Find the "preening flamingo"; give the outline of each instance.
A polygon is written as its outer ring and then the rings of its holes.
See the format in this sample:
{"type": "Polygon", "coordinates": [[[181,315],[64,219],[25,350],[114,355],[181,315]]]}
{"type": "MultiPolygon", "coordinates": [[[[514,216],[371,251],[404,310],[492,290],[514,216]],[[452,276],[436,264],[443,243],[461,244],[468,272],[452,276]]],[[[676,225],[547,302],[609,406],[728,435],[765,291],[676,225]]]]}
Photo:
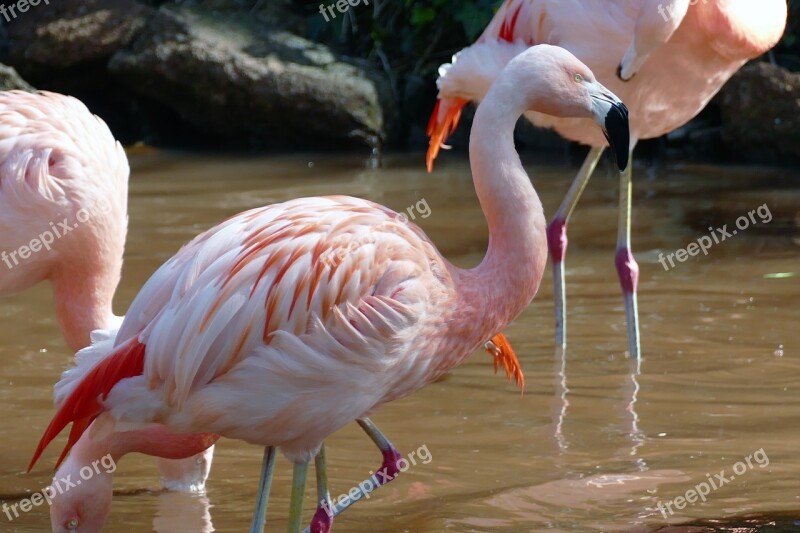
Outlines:
{"type": "MultiPolygon", "coordinates": [[[[75,351],[90,344],[90,333],[95,330],[116,329],[123,320],[112,313],[112,299],[120,278],[127,227],[127,202],[129,167],[125,153],[104,122],[93,114],[77,99],[54,93],[0,92],[0,296],[15,293],[47,280],[52,284],[59,325],[69,347],[75,351]]],[[[183,488],[189,485],[202,486],[207,476],[212,450],[185,461],[158,461],[167,488],[183,488]]],[[[94,480],[73,491],[74,499],[93,490],[94,480]]]]}
{"type": "MultiPolygon", "coordinates": [[[[490,229],[489,248],[480,266],[465,271],[444,259],[424,233],[389,209],[368,201],[344,196],[304,198],[243,212],[196,237],[155,273],[137,295],[115,339],[102,339],[79,354],[76,365],[56,386],[58,410],[33,456],[32,465],[67,424],[73,423],[65,453],[91,424],[94,438],[158,422],[173,431],[191,433],[209,432],[265,446],[259,500],[252,530],[261,532],[276,448],[296,464],[289,529],[299,526],[307,468],[328,435],[388,402],[414,392],[457,366],[463,359],[522,312],[536,294],[545,267],[547,239],[543,208],[513,146],[514,123],[528,109],[563,117],[593,118],[620,150],[619,167],[626,168],[629,140],[627,108],[598,82],[590,70],[566,50],[542,44],[514,58],[492,86],[476,114],[470,142],[470,156],[475,188],[490,229]],[[326,253],[343,257],[340,262],[325,261],[326,253]]],[[[312,531],[329,531],[332,519],[321,504],[312,521],[312,531]]],[[[318,494],[329,500],[324,474],[318,475],[318,494]]],[[[384,458],[400,456],[386,441],[382,443],[384,458]]]]}
{"type": "MultiPolygon", "coordinates": [[[[625,101],[631,112],[631,152],[639,140],[657,137],[676,129],[697,115],[730,77],[748,60],[763,54],[777,43],[785,28],[787,12],[786,0],[704,0],[700,2],[685,0],[506,0],[476,43],[462,51],[440,69],[439,98],[429,124],[430,147],[426,158],[429,171],[446,137],[456,128],[463,106],[470,101],[479,102],[509,59],[532,45],[545,43],[564,47],[588,65],[606,85],[625,101]]],[[[564,272],[568,220],[607,145],[600,129],[586,119],[558,117],[545,111],[524,114],[534,125],[553,128],[563,137],[592,147],[547,230],[553,264],[557,347],[566,347],[566,310],[564,272]]],[[[616,265],[624,297],[630,356],[639,358],[640,348],[637,296],[638,266],[631,253],[630,236],[631,220],[632,170],[632,165],[621,175],[616,265]]]]}

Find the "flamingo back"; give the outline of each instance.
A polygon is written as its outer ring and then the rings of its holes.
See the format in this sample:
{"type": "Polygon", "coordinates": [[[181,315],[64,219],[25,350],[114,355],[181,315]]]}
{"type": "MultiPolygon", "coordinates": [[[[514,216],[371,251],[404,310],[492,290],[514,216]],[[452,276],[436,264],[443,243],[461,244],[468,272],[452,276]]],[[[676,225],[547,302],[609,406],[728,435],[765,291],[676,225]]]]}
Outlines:
{"type": "Polygon", "coordinates": [[[50,276],[57,261],[94,262],[112,262],[119,271],[127,224],[127,186],[129,167],[125,153],[102,120],[95,116],[77,99],[53,93],[28,93],[20,91],[0,92],[0,251],[3,255],[0,265],[0,295],[17,292],[50,276]]]}

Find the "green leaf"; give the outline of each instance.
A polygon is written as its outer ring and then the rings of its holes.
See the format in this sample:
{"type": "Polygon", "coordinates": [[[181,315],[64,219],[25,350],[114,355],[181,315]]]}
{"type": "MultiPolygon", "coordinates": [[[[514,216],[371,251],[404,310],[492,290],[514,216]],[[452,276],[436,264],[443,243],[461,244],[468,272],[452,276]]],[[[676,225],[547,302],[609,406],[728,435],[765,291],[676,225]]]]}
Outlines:
{"type": "Polygon", "coordinates": [[[436,13],[434,9],[430,7],[416,6],[413,9],[411,16],[411,22],[413,26],[417,27],[422,26],[433,21],[436,17],[436,13]]]}

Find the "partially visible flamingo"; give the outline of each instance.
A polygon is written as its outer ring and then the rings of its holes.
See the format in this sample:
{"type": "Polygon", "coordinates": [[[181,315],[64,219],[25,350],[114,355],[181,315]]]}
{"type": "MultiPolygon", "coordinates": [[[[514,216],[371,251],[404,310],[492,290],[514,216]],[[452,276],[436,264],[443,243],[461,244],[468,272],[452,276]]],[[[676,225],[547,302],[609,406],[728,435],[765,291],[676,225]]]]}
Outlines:
{"type": "MultiPolygon", "coordinates": [[[[429,171],[446,137],[456,128],[462,108],[468,101],[480,102],[508,60],[529,46],[546,43],[566,48],[587,64],[607,86],[625,101],[631,112],[631,152],[639,140],[657,137],[676,129],[697,115],[730,77],[748,60],[763,54],[775,45],[785,29],[787,11],[786,0],[704,0],[700,2],[685,0],[506,0],[476,43],[455,55],[452,63],[440,67],[439,98],[429,124],[430,147],[426,158],[429,171]]],[[[524,115],[537,126],[554,128],[563,137],[592,147],[548,229],[548,240],[553,262],[555,289],[556,344],[563,349],[566,345],[566,309],[564,271],[568,221],[607,144],[601,130],[588,119],[557,117],[545,110],[524,115]]],[[[639,270],[630,247],[632,166],[621,176],[616,264],[625,302],[630,356],[638,359],[640,352],[637,288],[639,270]]]]}
{"type": "MultiPolygon", "coordinates": [[[[513,127],[520,115],[528,109],[557,116],[594,118],[620,150],[619,167],[626,168],[629,140],[627,109],[580,61],[563,49],[542,44],[514,58],[493,85],[476,114],[469,147],[475,187],[490,229],[489,250],[480,265],[470,270],[459,269],[443,258],[422,231],[385,207],[360,199],[341,196],[298,199],[241,213],[196,237],[155,273],[140,291],[115,338],[102,340],[79,354],[78,365],[57,384],[58,410],[36,450],[31,467],[66,424],[73,423],[65,454],[90,426],[94,438],[157,422],[176,432],[209,432],[266,446],[258,504],[251,531],[262,531],[276,447],[295,463],[289,530],[296,531],[300,524],[303,490],[310,460],[317,456],[318,494],[329,502],[320,452],[323,440],[336,430],[367,415],[386,402],[408,395],[443,375],[523,311],[537,291],[545,265],[547,240],[543,208],[513,146],[513,127]],[[340,262],[324,261],[325,253],[344,257],[340,262]]],[[[312,531],[329,531],[333,519],[320,505],[312,522],[312,531]]],[[[401,457],[388,442],[378,440],[386,459],[401,457]]]]}
{"type": "MultiPolygon", "coordinates": [[[[49,92],[33,93],[10,91],[0,93],[0,296],[16,293],[45,280],[52,284],[59,325],[69,347],[76,351],[90,344],[90,333],[96,330],[116,329],[123,320],[112,313],[112,299],[120,278],[127,227],[128,161],[122,148],[103,121],[89,112],[85,105],[75,98],[49,92]]],[[[203,488],[210,466],[213,449],[184,461],[158,461],[165,487],[179,490],[203,488]]],[[[93,484],[86,482],[83,491],[93,484]]]]}
{"type": "Polygon", "coordinates": [[[58,322],[69,347],[75,351],[90,344],[90,333],[95,330],[117,327],[122,321],[112,313],[112,299],[120,279],[127,226],[128,162],[124,152],[102,120],[95,116],[77,99],[53,93],[0,92],[0,260],[0,295],[14,294],[45,280],[52,284],[58,322]]]}

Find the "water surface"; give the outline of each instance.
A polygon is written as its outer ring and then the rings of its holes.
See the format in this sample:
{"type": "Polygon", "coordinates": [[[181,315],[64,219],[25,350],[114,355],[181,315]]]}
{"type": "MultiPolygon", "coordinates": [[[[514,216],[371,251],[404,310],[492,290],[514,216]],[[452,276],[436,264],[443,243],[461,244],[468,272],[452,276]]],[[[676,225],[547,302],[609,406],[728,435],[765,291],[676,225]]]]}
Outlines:
{"type": "MultiPolygon", "coordinates": [[[[600,168],[573,217],[567,263],[569,348],[562,358],[553,350],[552,283],[549,269],[535,302],[506,331],[522,362],[527,381],[524,397],[492,369],[489,355],[475,353],[447,379],[382,409],[374,419],[404,454],[426,448],[431,456],[336,520],[336,531],[647,531],[687,520],[723,528],[715,519],[733,519],[731,527],[747,527],[743,514],[762,513],[756,524],[777,523],[769,532],[800,529],[800,460],[799,329],[800,199],[788,170],[672,165],[655,169],[636,167],[634,248],[641,266],[640,300],[643,358],[640,375],[627,358],[624,313],[614,270],[617,180],[610,168],[600,168]],[[657,259],[686,245],[764,204],[768,205],[773,221],[757,224],[666,272],[657,259]],[[729,478],[737,463],[759,451],[746,472],[665,520],[658,508],[723,470],[729,478]]],[[[381,170],[367,170],[360,159],[316,155],[262,158],[206,157],[146,152],[133,154],[129,233],[122,283],[115,299],[115,311],[121,315],[149,275],[195,234],[244,209],[301,196],[341,193],[364,197],[403,211],[423,200],[431,213],[416,218],[447,257],[463,267],[477,264],[485,250],[488,233],[473,190],[466,161],[452,156],[431,175],[425,174],[420,156],[390,156],[381,170]]],[[[52,413],[51,386],[72,357],[57,330],[49,288],[42,286],[0,301],[0,399],[4,408],[0,436],[0,497],[23,494],[47,486],[60,439],[30,476],[23,472],[52,413]]],[[[122,459],[115,481],[116,495],[106,532],[244,531],[248,529],[262,450],[235,440],[220,441],[206,495],[160,493],[152,459],[137,455],[122,459]]],[[[332,493],[344,493],[380,464],[380,456],[354,424],[327,441],[332,493]]],[[[526,165],[551,217],[578,165],[526,165]]],[[[282,458],[276,470],[268,530],[285,530],[292,467],[282,458]]],[[[10,522],[0,513],[0,531],[29,532],[48,529],[47,509],[40,507],[10,522]]],[[[309,483],[306,517],[312,516],[313,482],[309,483]]]]}

